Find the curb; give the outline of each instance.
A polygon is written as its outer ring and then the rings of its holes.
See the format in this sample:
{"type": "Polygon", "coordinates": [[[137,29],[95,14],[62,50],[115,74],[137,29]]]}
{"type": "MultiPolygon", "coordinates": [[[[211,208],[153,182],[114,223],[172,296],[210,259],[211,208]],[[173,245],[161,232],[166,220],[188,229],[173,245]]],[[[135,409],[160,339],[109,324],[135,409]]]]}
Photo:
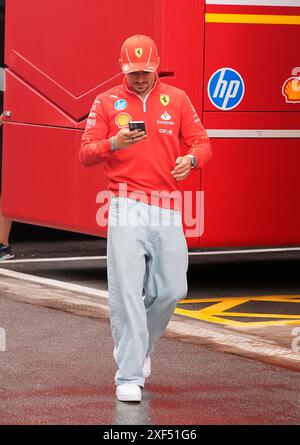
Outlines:
{"type": "MultiPolygon", "coordinates": [[[[0,284],[0,295],[5,298],[24,303],[34,304],[54,309],[62,310],[76,315],[109,320],[108,292],[91,288],[50,279],[42,278],[22,273],[0,268],[0,274],[2,278],[0,284]]],[[[271,340],[262,338],[257,335],[235,332],[223,327],[212,325],[202,321],[196,321],[174,314],[164,334],[165,337],[172,338],[180,341],[209,346],[221,352],[225,352],[288,368],[300,372],[300,354],[271,340]]]]}

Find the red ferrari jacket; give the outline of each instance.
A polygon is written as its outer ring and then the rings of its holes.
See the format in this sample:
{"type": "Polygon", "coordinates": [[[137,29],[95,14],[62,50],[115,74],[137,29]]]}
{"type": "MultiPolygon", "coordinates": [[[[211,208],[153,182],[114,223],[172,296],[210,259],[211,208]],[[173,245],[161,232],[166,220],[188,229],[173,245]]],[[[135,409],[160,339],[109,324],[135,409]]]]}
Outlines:
{"type": "MultiPolygon", "coordinates": [[[[197,168],[201,167],[211,159],[211,146],[206,132],[201,123],[197,113],[184,91],[161,82],[157,76],[155,85],[144,99],[129,89],[125,77],[123,84],[97,96],[91,109],[82,140],[80,151],[80,159],[84,166],[91,166],[104,162],[104,171],[109,181],[108,188],[117,196],[126,196],[151,204],[154,197],[168,196],[178,190],[178,181],[170,174],[176,165],[176,157],[191,153],[197,158],[197,168]],[[128,127],[129,121],[145,121],[147,138],[122,150],[112,151],[110,138],[116,135],[120,129],[128,127]],[[182,153],[184,146],[189,148],[182,153]],[[122,191],[119,190],[122,183],[122,191]]],[[[159,199],[156,205],[175,209],[179,209],[179,204],[177,200],[159,199]]]]}

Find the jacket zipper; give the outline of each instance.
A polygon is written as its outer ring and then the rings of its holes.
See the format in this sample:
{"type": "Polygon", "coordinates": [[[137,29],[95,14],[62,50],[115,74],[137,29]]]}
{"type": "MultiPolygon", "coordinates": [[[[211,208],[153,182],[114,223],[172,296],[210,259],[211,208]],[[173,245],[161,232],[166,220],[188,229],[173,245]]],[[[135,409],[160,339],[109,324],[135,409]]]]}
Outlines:
{"type": "Polygon", "coordinates": [[[143,105],[143,112],[146,113],[146,103],[149,96],[156,86],[156,83],[153,87],[145,97],[143,100],[137,93],[136,93],[130,90],[125,86],[125,88],[127,91],[128,92],[135,95],[142,101],[143,105]]]}

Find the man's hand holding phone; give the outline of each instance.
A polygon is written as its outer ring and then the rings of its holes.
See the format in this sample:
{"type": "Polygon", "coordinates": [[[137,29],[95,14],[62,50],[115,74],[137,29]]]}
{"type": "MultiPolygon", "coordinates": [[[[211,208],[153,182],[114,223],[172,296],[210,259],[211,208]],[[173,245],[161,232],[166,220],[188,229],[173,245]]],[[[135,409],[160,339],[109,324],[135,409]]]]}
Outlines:
{"type": "Polygon", "coordinates": [[[132,131],[137,130],[142,131],[146,133],[145,121],[132,121],[130,122],[129,123],[129,130],[132,131]]]}
{"type": "Polygon", "coordinates": [[[113,143],[115,150],[124,149],[128,148],[129,146],[137,143],[146,138],[145,123],[143,122],[129,122],[129,129],[121,129],[113,139],[113,143]]]}

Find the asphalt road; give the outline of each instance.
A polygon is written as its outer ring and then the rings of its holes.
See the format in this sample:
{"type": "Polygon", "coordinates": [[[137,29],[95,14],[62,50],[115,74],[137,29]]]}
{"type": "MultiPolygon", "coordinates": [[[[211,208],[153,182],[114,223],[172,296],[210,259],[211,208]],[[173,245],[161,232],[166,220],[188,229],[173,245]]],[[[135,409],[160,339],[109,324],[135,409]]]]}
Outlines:
{"type": "MultiPolygon", "coordinates": [[[[236,254],[200,255],[191,253],[189,259],[188,282],[189,288],[187,298],[239,297],[248,296],[274,296],[281,295],[300,296],[300,251],[293,252],[236,254]]],[[[0,267],[45,278],[50,278],[97,289],[107,290],[106,253],[106,240],[94,237],[72,234],[65,232],[49,232],[49,239],[45,238],[48,232],[37,232],[36,236],[30,231],[31,239],[14,241],[13,246],[16,256],[14,260],[1,262],[0,267]],[[60,261],[60,258],[76,258],[70,261],[60,261]],[[101,259],[87,259],[87,257],[100,257],[105,257],[101,259]],[[29,262],[38,259],[42,260],[38,262],[29,262]],[[78,256],[83,260],[77,261],[78,256]],[[49,258],[56,261],[49,262],[49,258]]],[[[261,301],[263,302],[248,302],[245,312],[258,312],[262,314],[277,314],[300,315],[300,304],[295,304],[284,302],[261,301]]]]}
{"type": "MultiPolygon", "coordinates": [[[[0,325],[6,332],[6,350],[0,353],[0,424],[80,424],[142,425],[262,424],[300,424],[299,360],[296,352],[291,349],[293,324],[250,328],[245,323],[240,329],[233,325],[228,337],[235,338],[236,331],[254,334],[254,343],[260,338],[271,339],[275,348],[267,351],[269,358],[247,352],[238,347],[239,339],[233,340],[237,346],[222,346],[222,332],[210,317],[197,319],[176,315],[182,320],[189,320],[190,328],[200,334],[198,344],[192,344],[189,335],[184,334],[181,340],[161,338],[153,354],[153,372],[145,387],[141,406],[116,401],[114,383],[115,366],[112,356],[113,345],[108,321],[80,316],[53,309],[25,304],[27,290],[25,281],[21,293],[22,281],[17,276],[17,282],[0,275],[0,325]],[[285,357],[291,352],[296,360],[291,366],[275,356],[276,345],[283,345],[285,357]],[[215,339],[221,338],[217,346],[201,337],[207,327],[216,326],[215,339]]],[[[283,313],[288,317],[299,317],[300,276],[299,271],[300,252],[295,252],[203,255],[190,255],[188,276],[189,288],[188,294],[190,314],[194,315],[199,308],[213,307],[219,300],[229,302],[241,298],[252,298],[220,314],[224,320],[268,322],[283,313]],[[251,312],[260,312],[256,318],[252,318],[251,312]],[[218,301],[206,303],[204,299],[214,299],[218,301]]],[[[98,290],[107,290],[106,271],[106,240],[86,236],[32,228],[28,236],[14,237],[13,246],[16,256],[15,260],[0,262],[0,268],[79,285],[98,290]]],[[[32,286],[30,299],[37,300],[40,288],[32,286]]],[[[57,299],[61,291],[50,291],[50,298],[57,299]]],[[[45,290],[40,286],[41,301],[33,304],[43,304],[45,290]]],[[[81,295],[75,292],[73,302],[81,295]]],[[[267,342],[261,349],[271,348],[267,342]]],[[[62,302],[67,295],[62,290],[62,302]]],[[[184,303],[178,308],[187,308],[184,303]]]]}
{"type": "Polygon", "coordinates": [[[158,343],[152,358],[154,371],[146,383],[141,404],[130,404],[117,401],[115,397],[114,378],[115,366],[112,356],[113,344],[108,323],[55,310],[12,301],[1,297],[0,302],[1,325],[6,331],[6,351],[0,352],[0,424],[66,424],[159,425],[248,424],[300,424],[299,376],[296,372],[226,353],[212,351],[204,346],[198,346],[163,338],[158,343]]]}

